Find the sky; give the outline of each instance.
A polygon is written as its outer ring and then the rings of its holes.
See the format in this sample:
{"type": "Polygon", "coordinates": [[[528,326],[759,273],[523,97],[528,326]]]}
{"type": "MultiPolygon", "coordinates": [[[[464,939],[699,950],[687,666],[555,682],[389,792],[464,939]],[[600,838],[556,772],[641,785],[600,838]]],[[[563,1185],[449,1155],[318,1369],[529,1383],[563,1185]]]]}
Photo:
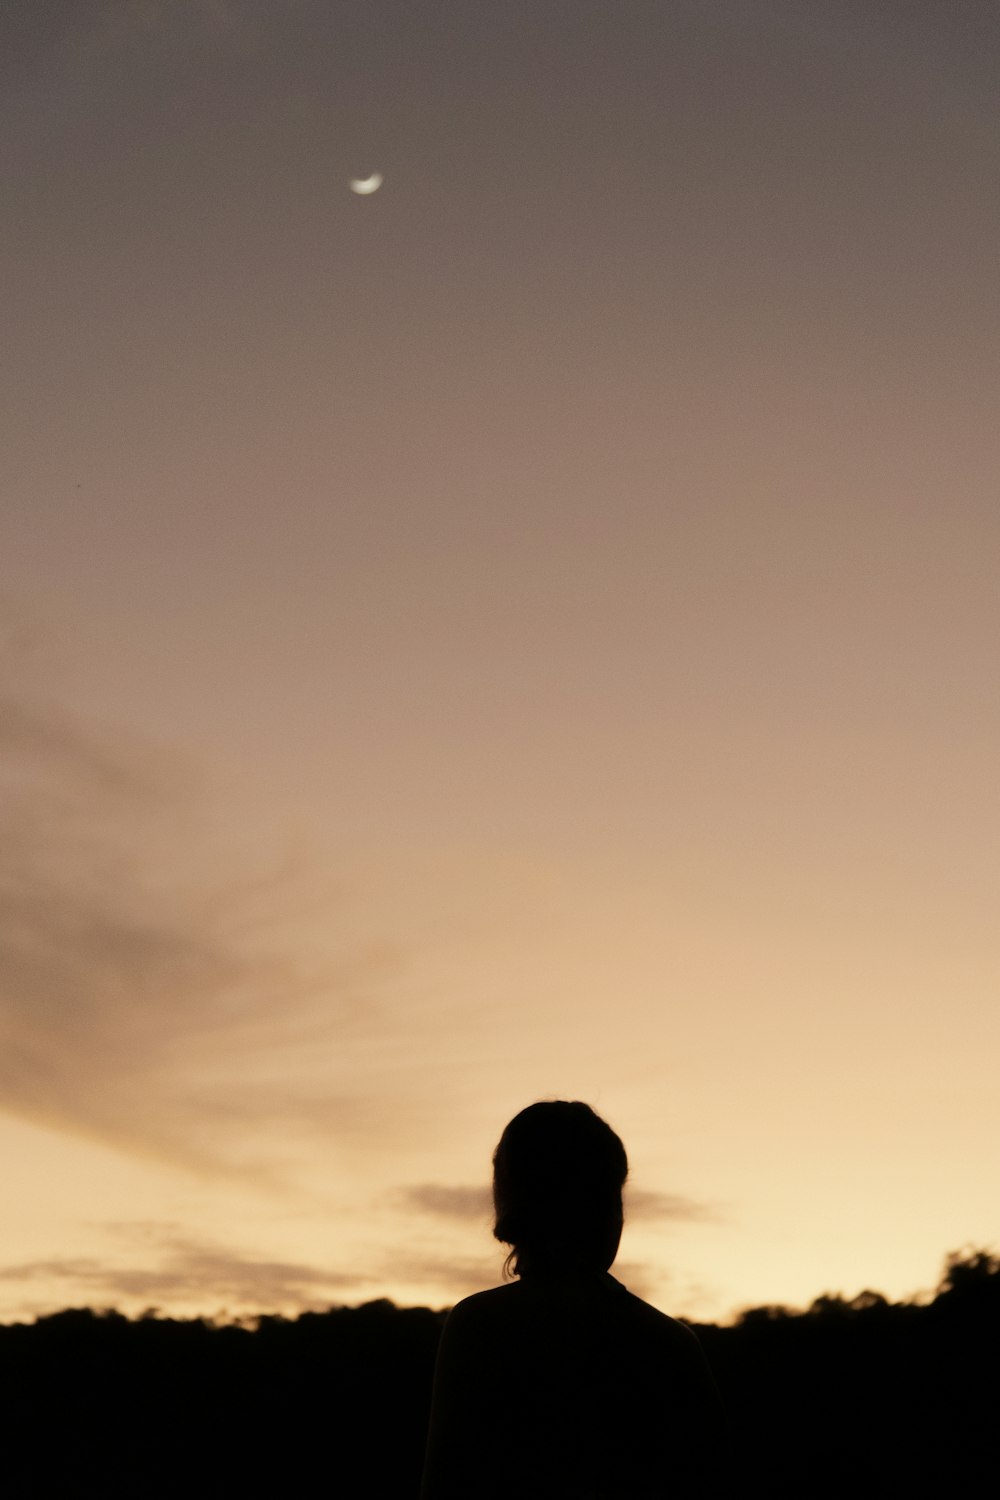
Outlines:
{"type": "Polygon", "coordinates": [[[997,1244],[998,1059],[1000,391],[1000,12],[987,0],[436,0],[12,0],[0,49],[0,318],[0,1147],[6,1208],[0,1233],[0,1320],[82,1305],[233,1315],[371,1300],[442,1306],[502,1278],[489,1212],[490,1156],[506,1120],[535,1098],[584,1098],[620,1132],[631,1161],[619,1279],[670,1314],[725,1322],[743,1307],[874,1288],[897,1298],[933,1289],[948,1251],[997,1244]],[[378,171],[384,185],[357,197],[348,182],[378,171]]]}

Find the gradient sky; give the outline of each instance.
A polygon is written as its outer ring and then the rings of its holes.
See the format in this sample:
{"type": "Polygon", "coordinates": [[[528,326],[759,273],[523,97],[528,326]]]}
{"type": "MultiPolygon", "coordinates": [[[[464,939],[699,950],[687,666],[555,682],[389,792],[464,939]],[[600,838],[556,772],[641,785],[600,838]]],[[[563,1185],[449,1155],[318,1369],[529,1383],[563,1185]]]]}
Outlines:
{"type": "Polygon", "coordinates": [[[507,1118],[536,1097],[585,1098],[624,1136],[634,1182],[618,1275],[668,1312],[722,1320],[742,1306],[874,1287],[896,1297],[934,1286],[948,1250],[998,1243],[1000,444],[1000,10],[983,0],[151,0],[11,0],[0,48],[2,247],[0,998],[0,1318],[82,1303],[230,1313],[389,1297],[440,1306],[500,1278],[485,1192],[492,1148],[507,1118]],[[378,170],[385,186],[361,199],[347,179],[378,170]]]}

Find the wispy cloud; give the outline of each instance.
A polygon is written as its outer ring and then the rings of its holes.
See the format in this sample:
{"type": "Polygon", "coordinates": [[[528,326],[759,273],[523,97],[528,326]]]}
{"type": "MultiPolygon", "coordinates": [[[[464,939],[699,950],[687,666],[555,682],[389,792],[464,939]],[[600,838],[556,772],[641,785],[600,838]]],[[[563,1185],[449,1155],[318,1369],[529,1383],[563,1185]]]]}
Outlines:
{"type": "Polygon", "coordinates": [[[481,1186],[453,1185],[428,1183],[400,1188],[392,1197],[402,1207],[433,1215],[465,1220],[489,1218],[492,1210],[492,1200],[490,1188],[481,1186]]]}
{"type": "Polygon", "coordinates": [[[326,1306],[365,1283],[366,1278],[311,1265],[237,1253],[215,1243],[186,1236],[170,1226],[149,1226],[135,1238],[148,1242],[142,1248],[144,1263],[123,1265],[90,1256],[41,1259],[0,1268],[0,1282],[28,1287],[35,1282],[68,1284],[74,1297],[92,1295],[95,1299],[169,1305],[195,1303],[207,1309],[296,1310],[326,1306]]]}
{"type": "MultiPolygon", "coordinates": [[[[489,1186],[426,1183],[399,1188],[393,1196],[395,1202],[409,1210],[453,1219],[474,1220],[489,1218],[492,1211],[492,1196],[489,1186]]],[[[666,1193],[627,1186],[625,1195],[626,1217],[632,1220],[670,1219],[690,1221],[706,1221],[717,1218],[717,1211],[711,1206],[683,1195],[666,1193]]]]}
{"type": "Polygon", "coordinates": [[[372,1012],[371,990],[398,961],[387,945],[367,944],[344,933],[333,897],[307,861],[253,872],[220,845],[217,820],[198,791],[198,778],[181,756],[94,727],[25,692],[0,694],[0,1106],[27,1118],[202,1169],[267,1171],[262,1135],[336,1134],[360,1107],[348,1067],[338,1064],[345,1040],[365,1026],[372,1012]],[[302,933],[303,913],[312,918],[312,938],[302,933]]]}
{"type": "Polygon", "coordinates": [[[439,1305],[501,1283],[502,1256],[495,1245],[493,1253],[486,1249],[481,1257],[450,1255],[446,1252],[412,1252],[383,1256],[377,1265],[380,1274],[398,1284],[427,1287],[432,1301],[439,1305]]]}
{"type": "Polygon", "coordinates": [[[661,1219],[702,1222],[715,1221],[719,1216],[719,1210],[712,1205],[686,1195],[660,1192],[627,1186],[625,1197],[626,1218],[630,1220],[644,1220],[661,1219]]]}

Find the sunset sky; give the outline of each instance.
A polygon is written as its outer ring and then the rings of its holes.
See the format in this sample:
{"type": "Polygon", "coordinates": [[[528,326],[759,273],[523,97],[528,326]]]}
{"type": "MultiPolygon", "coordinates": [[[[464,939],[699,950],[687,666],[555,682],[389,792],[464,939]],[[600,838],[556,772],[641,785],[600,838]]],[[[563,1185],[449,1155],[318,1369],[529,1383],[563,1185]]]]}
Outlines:
{"type": "Polygon", "coordinates": [[[873,1287],[897,1298],[935,1286],[947,1251],[1000,1244],[996,1167],[1000,1117],[1000,294],[1000,8],[982,0],[9,0],[0,38],[2,401],[0,408],[0,1320],[81,1304],[230,1314],[389,1298],[439,1307],[501,1278],[487,1195],[491,1153],[505,1121],[534,1098],[584,1098],[621,1133],[632,1167],[619,1279],[669,1313],[725,1321],[739,1307],[873,1287]],[[362,198],[347,183],[378,171],[385,185],[362,198]]]}

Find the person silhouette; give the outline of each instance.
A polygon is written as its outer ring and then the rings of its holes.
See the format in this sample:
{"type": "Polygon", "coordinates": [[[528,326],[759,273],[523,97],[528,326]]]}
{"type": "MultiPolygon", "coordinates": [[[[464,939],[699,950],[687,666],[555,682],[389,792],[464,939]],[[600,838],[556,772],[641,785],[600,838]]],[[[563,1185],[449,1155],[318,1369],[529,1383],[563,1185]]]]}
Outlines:
{"type": "Polygon", "coordinates": [[[503,1268],[517,1279],[460,1300],[446,1317],[437,1356],[420,1500],[648,1500],[719,1494],[723,1407],[706,1359],[694,1332],[640,1299],[610,1275],[623,1228],[622,1190],[629,1170],[625,1150],[617,1133],[584,1102],[556,1100],[532,1103],[507,1124],[493,1157],[494,1238],[512,1248],[503,1268]]]}

